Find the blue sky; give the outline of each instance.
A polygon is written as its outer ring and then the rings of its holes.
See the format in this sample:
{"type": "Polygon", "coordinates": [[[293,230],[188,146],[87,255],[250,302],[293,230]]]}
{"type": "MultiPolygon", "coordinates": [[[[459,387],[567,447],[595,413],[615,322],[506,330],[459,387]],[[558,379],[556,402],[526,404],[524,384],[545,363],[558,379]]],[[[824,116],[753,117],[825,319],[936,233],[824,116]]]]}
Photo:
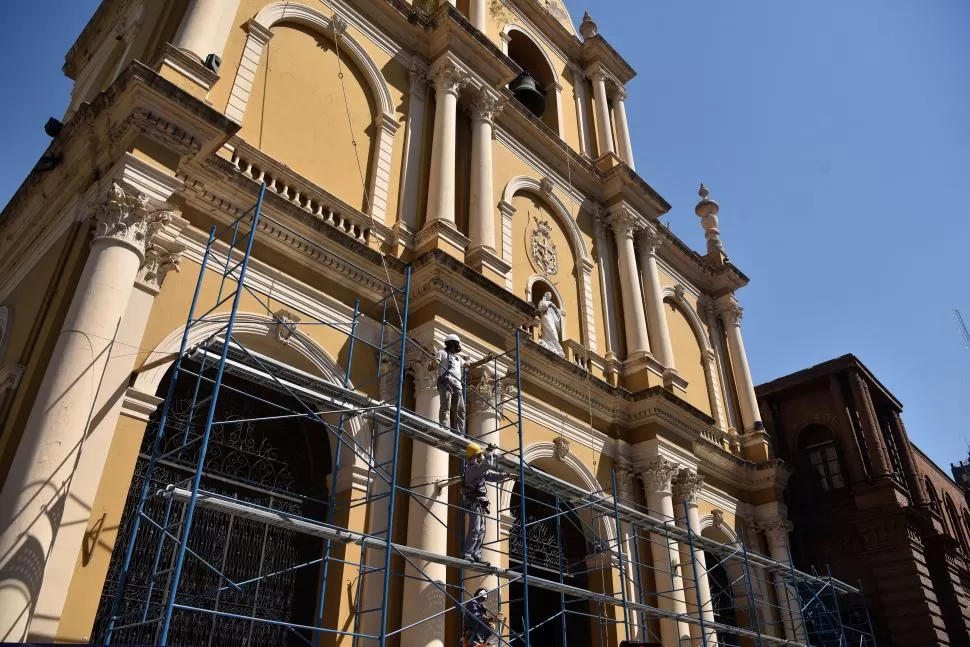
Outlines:
{"type": "MultiPolygon", "coordinates": [[[[667,219],[672,229],[693,247],[703,249],[703,234],[693,210],[698,182],[705,182],[721,205],[720,226],[727,254],[752,280],[739,295],[745,308],[743,331],[755,380],[760,383],[848,352],[856,354],[905,405],[904,416],[910,436],[944,468],[966,455],[970,409],[970,351],[964,347],[951,310],[958,306],[970,318],[970,291],[962,252],[970,242],[970,209],[963,204],[970,175],[970,40],[960,31],[970,24],[970,4],[963,0],[866,0],[799,3],[770,0],[566,1],[576,22],[589,7],[602,33],[639,73],[629,87],[628,107],[638,172],[674,206],[667,219]]],[[[8,16],[0,86],[9,90],[0,108],[6,152],[0,159],[0,204],[6,203],[48,143],[42,128],[48,116],[62,117],[71,83],[60,73],[64,55],[98,3],[94,0],[61,1],[52,17],[47,3],[20,3],[8,16]]]]}

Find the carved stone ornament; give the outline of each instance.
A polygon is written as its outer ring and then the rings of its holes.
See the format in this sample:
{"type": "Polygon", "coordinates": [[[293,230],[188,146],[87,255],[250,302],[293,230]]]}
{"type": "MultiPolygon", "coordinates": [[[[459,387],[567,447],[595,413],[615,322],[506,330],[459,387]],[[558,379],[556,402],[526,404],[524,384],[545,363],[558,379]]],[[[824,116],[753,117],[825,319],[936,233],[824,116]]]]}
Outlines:
{"type": "Polygon", "coordinates": [[[713,527],[718,528],[724,526],[723,510],[715,509],[712,512],[713,521],[712,522],[713,527]]]}
{"type": "Polygon", "coordinates": [[[177,272],[180,271],[180,260],[181,256],[179,252],[169,252],[159,245],[150,244],[146,250],[144,260],[138,274],[137,280],[154,289],[159,289],[167,273],[173,270],[177,272]]]}
{"type": "Polygon", "coordinates": [[[278,341],[284,344],[288,344],[290,339],[296,330],[297,325],[301,318],[297,315],[285,309],[280,309],[273,314],[275,322],[275,334],[278,341]]]}
{"type": "Polygon", "coordinates": [[[560,461],[564,461],[570,454],[570,446],[569,441],[562,437],[557,437],[553,442],[555,446],[555,458],[560,461]]]}
{"type": "Polygon", "coordinates": [[[530,260],[536,271],[548,276],[552,276],[558,273],[560,266],[557,247],[552,237],[552,228],[549,220],[544,220],[530,212],[531,227],[527,234],[527,243],[530,254],[530,260]]]}
{"type": "Polygon", "coordinates": [[[436,92],[446,92],[457,94],[462,87],[467,84],[467,74],[461,69],[451,60],[446,60],[441,63],[432,67],[432,78],[436,92]]]}
{"type": "Polygon", "coordinates": [[[690,504],[696,504],[698,495],[702,488],[704,477],[700,476],[695,472],[686,468],[680,470],[673,482],[673,495],[675,500],[680,501],[684,501],[690,504]]]}
{"type": "Polygon", "coordinates": [[[500,96],[493,92],[482,88],[476,92],[470,106],[473,119],[477,121],[485,121],[489,123],[493,123],[495,118],[502,109],[504,104],[500,96]]]}
{"type": "Polygon", "coordinates": [[[488,368],[484,368],[479,376],[473,379],[471,392],[469,395],[469,408],[472,413],[487,413],[493,411],[499,398],[499,384],[495,377],[494,372],[488,368]]]}
{"type": "Polygon", "coordinates": [[[348,21],[339,15],[335,14],[333,17],[331,26],[333,31],[334,36],[338,37],[343,35],[346,31],[348,26],[348,21]]]}
{"type": "Polygon", "coordinates": [[[656,492],[671,492],[671,480],[677,474],[679,467],[667,459],[659,456],[649,458],[641,474],[647,493],[656,492]]]}
{"type": "Polygon", "coordinates": [[[25,369],[24,365],[12,363],[0,366],[0,395],[8,390],[12,391],[17,389],[19,385],[25,369]]]}
{"type": "Polygon", "coordinates": [[[12,327],[12,320],[13,312],[11,306],[0,306],[0,356],[2,356],[9,338],[9,332],[12,327]]]}
{"type": "Polygon", "coordinates": [[[166,204],[161,208],[154,207],[146,195],[133,191],[126,191],[118,182],[113,182],[104,203],[98,207],[94,237],[95,241],[109,238],[130,246],[144,259],[146,251],[154,235],[173,219],[174,213],[166,204]]]}
{"type": "Polygon", "coordinates": [[[794,526],[790,521],[779,517],[770,519],[760,520],[755,523],[756,528],[764,532],[770,546],[786,546],[788,542],[788,536],[794,526]]]}

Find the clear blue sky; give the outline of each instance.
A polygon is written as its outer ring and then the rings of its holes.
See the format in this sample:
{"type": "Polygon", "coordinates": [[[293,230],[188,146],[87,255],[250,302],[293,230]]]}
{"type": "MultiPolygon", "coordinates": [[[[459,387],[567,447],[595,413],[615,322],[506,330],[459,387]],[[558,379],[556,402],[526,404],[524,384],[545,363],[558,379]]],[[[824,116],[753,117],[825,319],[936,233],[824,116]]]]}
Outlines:
{"type": "MultiPolygon", "coordinates": [[[[699,250],[704,238],[693,208],[698,183],[703,180],[721,205],[720,226],[727,254],[752,280],[739,295],[746,309],[743,327],[754,378],[760,383],[848,352],[856,354],[905,405],[904,417],[911,437],[944,468],[966,455],[970,406],[970,352],[963,345],[951,310],[958,306],[970,318],[970,291],[963,249],[970,244],[970,207],[964,205],[970,177],[970,38],[970,4],[964,0],[866,0],[801,3],[757,0],[566,1],[576,22],[589,7],[602,33],[639,73],[630,86],[629,110],[638,172],[674,206],[668,218],[673,231],[699,250]]],[[[48,143],[41,127],[48,116],[62,117],[71,83],[60,72],[64,55],[98,3],[94,0],[59,2],[53,15],[48,3],[19,3],[6,14],[10,22],[0,52],[9,64],[0,69],[0,86],[9,90],[0,110],[6,152],[0,159],[0,204],[5,204],[48,143]]]]}

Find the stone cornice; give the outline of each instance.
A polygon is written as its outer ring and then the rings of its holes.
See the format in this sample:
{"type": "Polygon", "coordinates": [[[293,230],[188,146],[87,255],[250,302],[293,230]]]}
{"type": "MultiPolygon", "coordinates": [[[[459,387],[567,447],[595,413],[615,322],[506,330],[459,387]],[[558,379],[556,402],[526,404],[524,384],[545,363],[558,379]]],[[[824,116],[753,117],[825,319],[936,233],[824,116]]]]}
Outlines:
{"type": "Polygon", "coordinates": [[[86,48],[93,44],[99,45],[104,40],[103,33],[112,27],[119,16],[125,13],[132,0],[105,0],[100,3],[95,12],[82,31],[66,55],[62,70],[69,79],[75,80],[79,69],[79,59],[86,48]]]}

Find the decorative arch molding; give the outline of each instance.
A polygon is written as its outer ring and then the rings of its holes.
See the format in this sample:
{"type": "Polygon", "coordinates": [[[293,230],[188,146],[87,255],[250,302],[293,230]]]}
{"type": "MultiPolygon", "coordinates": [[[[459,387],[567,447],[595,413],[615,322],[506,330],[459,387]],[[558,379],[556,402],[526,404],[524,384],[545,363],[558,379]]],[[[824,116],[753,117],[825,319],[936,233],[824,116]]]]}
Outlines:
{"type": "MultiPolygon", "coordinates": [[[[155,396],[166,374],[172,366],[180,349],[185,327],[181,326],[170,332],[150,353],[142,366],[149,368],[136,374],[132,388],[141,393],[155,396]]],[[[320,371],[322,379],[342,385],[345,376],[344,371],[322,347],[297,327],[291,329],[285,346],[301,355],[320,371]]],[[[253,312],[238,312],[233,327],[233,335],[247,335],[276,337],[279,323],[275,318],[253,312]]],[[[187,348],[203,343],[224,330],[229,317],[229,313],[213,314],[203,322],[194,324],[189,331],[186,341],[187,348]]],[[[366,456],[350,451],[342,451],[341,456],[339,489],[352,483],[344,483],[344,478],[351,479],[355,482],[367,474],[366,456]]],[[[368,432],[355,417],[345,422],[350,427],[351,443],[360,446],[369,446],[368,432]]],[[[332,458],[336,456],[336,440],[328,433],[332,458]]],[[[333,465],[331,474],[336,473],[337,465],[333,465]]]]}
{"type": "MultiPolygon", "coordinates": [[[[582,487],[591,492],[598,492],[602,490],[602,485],[596,480],[595,476],[581,460],[574,454],[568,453],[561,460],[582,482],[582,487]]],[[[552,442],[541,441],[526,447],[523,452],[522,460],[525,464],[530,464],[538,460],[547,458],[558,460],[556,444],[552,442]]],[[[500,502],[498,508],[505,511],[510,507],[513,484],[510,480],[499,486],[500,490],[499,494],[500,502]]],[[[616,529],[615,522],[608,518],[600,518],[600,531],[606,538],[607,542],[612,543],[616,537],[616,529]]]]}
{"type": "Polygon", "coordinates": [[[738,543],[740,539],[736,531],[723,521],[723,516],[712,513],[704,516],[699,519],[699,527],[701,531],[707,528],[713,527],[726,535],[731,543],[738,543]]]}
{"type": "Polygon", "coordinates": [[[549,206],[553,215],[567,233],[574,254],[583,261],[590,261],[589,252],[578,226],[561,199],[552,192],[550,180],[542,180],[523,175],[511,178],[504,189],[502,201],[508,205],[511,212],[509,216],[517,211],[511,206],[513,197],[519,193],[531,193],[549,206]]]}
{"type": "Polygon", "coordinates": [[[709,402],[712,414],[718,429],[726,432],[728,425],[718,373],[716,359],[716,354],[704,329],[703,323],[697,310],[686,300],[684,287],[679,285],[665,287],[662,291],[662,300],[671,302],[685,317],[701,349],[702,362],[709,402]]]}
{"type": "Polygon", "coordinates": [[[273,35],[271,28],[280,23],[293,23],[305,26],[333,40],[360,69],[377,104],[378,114],[374,122],[375,129],[373,161],[369,170],[369,214],[381,224],[385,223],[388,205],[388,184],[378,178],[390,178],[392,164],[393,138],[400,125],[396,117],[396,112],[388,84],[379,67],[356,39],[347,33],[347,21],[336,14],[332,19],[308,5],[286,2],[275,2],[264,7],[246,26],[248,34],[240,63],[237,69],[225,115],[237,123],[242,124],[251,94],[255,77],[263,51],[273,35]]]}
{"type": "MultiPolygon", "coordinates": [[[[551,181],[522,175],[511,178],[505,186],[502,199],[498,206],[502,217],[502,257],[511,267],[513,262],[512,219],[517,210],[512,205],[512,200],[517,193],[530,193],[547,205],[553,217],[565,231],[570,244],[570,249],[576,261],[577,271],[580,334],[587,347],[594,353],[598,353],[598,346],[595,331],[592,284],[593,263],[588,249],[578,225],[560,198],[553,193],[551,181]]],[[[511,269],[507,276],[507,287],[512,290],[511,269]]]]}

